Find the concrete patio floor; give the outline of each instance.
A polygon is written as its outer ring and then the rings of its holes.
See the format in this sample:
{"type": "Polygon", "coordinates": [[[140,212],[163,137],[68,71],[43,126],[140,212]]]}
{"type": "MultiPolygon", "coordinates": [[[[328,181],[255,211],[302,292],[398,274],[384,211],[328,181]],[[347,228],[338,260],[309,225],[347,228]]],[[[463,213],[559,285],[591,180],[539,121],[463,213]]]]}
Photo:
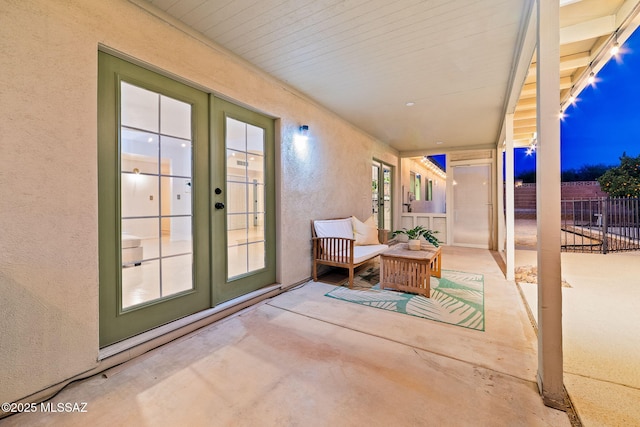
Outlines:
{"type": "MultiPolygon", "coordinates": [[[[571,287],[562,287],[563,301],[563,328],[564,384],[583,426],[640,426],[640,336],[638,332],[640,325],[640,260],[638,252],[597,254],[562,253],[562,276],[571,287]]],[[[519,283],[520,288],[537,322],[537,285],[529,283],[519,283]]],[[[516,250],[516,266],[536,265],[536,250],[516,250]]]]}
{"type": "Polygon", "coordinates": [[[477,331],[341,301],[324,296],[334,285],[310,282],[187,335],[104,373],[69,385],[50,401],[55,404],[62,402],[87,402],[87,413],[23,413],[0,420],[1,427],[24,425],[105,425],[326,426],[570,426],[568,414],[543,406],[535,381],[537,362],[535,333],[516,285],[506,281],[491,252],[477,249],[444,247],[442,268],[483,274],[485,289],[485,332],[477,331]]]}

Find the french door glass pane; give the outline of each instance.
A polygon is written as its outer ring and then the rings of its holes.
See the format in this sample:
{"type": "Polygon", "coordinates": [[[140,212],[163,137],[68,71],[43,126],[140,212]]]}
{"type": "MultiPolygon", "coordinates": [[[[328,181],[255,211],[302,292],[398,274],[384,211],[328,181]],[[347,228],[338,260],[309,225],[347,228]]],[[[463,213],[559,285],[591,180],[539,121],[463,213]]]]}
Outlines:
{"type": "Polygon", "coordinates": [[[125,82],[121,82],[121,126],[136,129],[141,129],[158,134],[159,128],[159,101],[158,94],[154,92],[129,84],[125,82]]]}
{"type": "Polygon", "coordinates": [[[192,255],[190,254],[180,256],[163,258],[162,263],[162,273],[163,295],[171,295],[191,289],[192,263],[192,255]]]}
{"type": "Polygon", "coordinates": [[[163,256],[168,256],[186,254],[192,253],[192,224],[190,216],[183,216],[181,217],[177,217],[163,218],[163,221],[167,221],[169,226],[167,232],[163,233],[162,246],[162,252],[163,256]]]}
{"type": "Polygon", "coordinates": [[[160,178],[161,182],[162,200],[162,216],[181,215],[191,215],[191,193],[186,191],[190,188],[190,178],[184,178],[164,177],[164,176],[160,178]]]}
{"type": "Polygon", "coordinates": [[[383,228],[386,230],[391,230],[392,226],[391,222],[392,216],[391,211],[392,207],[391,192],[392,187],[391,176],[391,170],[388,168],[383,166],[383,175],[384,189],[383,193],[384,207],[383,216],[384,214],[384,221],[383,228]]]}
{"type": "Polygon", "coordinates": [[[174,176],[191,177],[191,166],[192,152],[191,141],[185,139],[162,136],[160,150],[162,156],[161,160],[163,164],[168,166],[168,174],[174,176]]]}
{"type": "Polygon", "coordinates": [[[265,267],[265,260],[264,256],[265,252],[264,243],[265,242],[262,241],[254,243],[248,245],[248,250],[249,270],[257,270],[265,267]]]}
{"type": "Polygon", "coordinates": [[[121,213],[123,218],[145,217],[150,216],[157,216],[159,208],[158,187],[158,176],[147,175],[125,172],[121,174],[121,213]]]}
{"type": "Polygon", "coordinates": [[[379,205],[380,207],[379,196],[380,192],[379,187],[379,170],[380,170],[379,166],[374,164],[372,167],[372,213],[375,223],[375,224],[379,226],[379,205]]]}
{"type": "Polygon", "coordinates": [[[192,171],[191,105],[121,81],[121,142],[120,146],[121,184],[121,221],[122,295],[121,308],[126,309],[193,289],[192,234],[192,199],[191,195],[192,171]]]}
{"type": "Polygon", "coordinates": [[[227,251],[228,259],[228,264],[227,273],[229,278],[236,277],[248,273],[247,259],[248,253],[246,244],[238,245],[232,245],[230,244],[227,251]]]}
{"type": "Polygon", "coordinates": [[[246,124],[243,122],[229,118],[227,118],[226,123],[226,148],[240,152],[246,152],[246,124]]]}
{"type": "Polygon", "coordinates": [[[122,172],[135,173],[158,174],[158,153],[159,147],[157,135],[153,133],[123,127],[121,130],[121,168],[122,172]]]}
{"type": "Polygon", "coordinates": [[[251,154],[260,155],[264,155],[264,129],[251,125],[247,124],[247,151],[251,154]]]}
{"type": "Polygon", "coordinates": [[[227,271],[229,279],[261,269],[265,267],[265,242],[264,220],[265,212],[264,203],[265,197],[264,150],[265,138],[264,129],[227,117],[226,122],[227,181],[226,186],[227,193],[226,197],[228,261],[227,271]]]}
{"type": "Polygon", "coordinates": [[[182,138],[186,140],[191,140],[191,109],[190,105],[185,103],[165,96],[161,96],[160,101],[161,102],[160,109],[160,130],[163,135],[169,135],[182,138]]]}
{"type": "Polygon", "coordinates": [[[143,261],[142,263],[131,268],[123,268],[122,273],[122,308],[126,308],[157,299],[161,297],[160,288],[157,286],[148,286],[148,283],[153,283],[159,281],[160,271],[160,263],[158,259],[150,261],[143,261]]]}
{"type": "Polygon", "coordinates": [[[228,181],[227,192],[228,192],[227,203],[227,212],[231,214],[240,213],[245,213],[247,210],[247,187],[246,183],[228,181]]]}

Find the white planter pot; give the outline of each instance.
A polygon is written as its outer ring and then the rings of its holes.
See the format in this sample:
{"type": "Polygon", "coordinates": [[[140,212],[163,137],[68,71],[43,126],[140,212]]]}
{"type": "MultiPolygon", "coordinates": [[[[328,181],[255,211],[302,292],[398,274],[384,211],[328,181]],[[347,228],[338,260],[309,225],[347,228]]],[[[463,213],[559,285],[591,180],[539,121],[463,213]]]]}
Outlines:
{"type": "Polygon", "coordinates": [[[408,248],[411,250],[420,250],[420,241],[418,240],[409,240],[408,243],[408,248]]]}

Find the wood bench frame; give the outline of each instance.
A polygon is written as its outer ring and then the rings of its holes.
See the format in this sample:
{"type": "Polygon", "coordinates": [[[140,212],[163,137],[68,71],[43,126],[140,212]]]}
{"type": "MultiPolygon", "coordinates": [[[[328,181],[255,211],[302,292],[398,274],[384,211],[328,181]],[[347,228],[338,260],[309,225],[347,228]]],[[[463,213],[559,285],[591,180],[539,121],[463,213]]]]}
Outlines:
{"type": "MultiPolygon", "coordinates": [[[[314,224],[315,220],[311,220],[311,225],[313,256],[313,280],[318,281],[317,275],[318,265],[325,265],[333,267],[347,268],[349,272],[349,288],[353,289],[354,273],[355,269],[379,255],[375,254],[358,263],[354,263],[354,255],[355,239],[344,238],[340,237],[317,237],[314,224]]],[[[378,229],[378,239],[381,244],[387,244],[388,240],[388,230],[378,229]]],[[[332,218],[329,220],[338,220],[347,218],[332,218]]]]}

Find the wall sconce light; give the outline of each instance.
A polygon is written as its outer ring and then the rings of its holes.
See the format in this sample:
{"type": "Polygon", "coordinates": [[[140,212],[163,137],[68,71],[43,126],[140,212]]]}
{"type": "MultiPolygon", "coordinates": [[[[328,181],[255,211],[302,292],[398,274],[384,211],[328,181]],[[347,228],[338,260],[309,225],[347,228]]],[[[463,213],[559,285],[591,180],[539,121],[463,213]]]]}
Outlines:
{"type": "Polygon", "coordinates": [[[305,142],[308,140],[309,134],[309,126],[307,125],[301,125],[298,132],[295,136],[295,140],[301,142],[305,142]]]}

